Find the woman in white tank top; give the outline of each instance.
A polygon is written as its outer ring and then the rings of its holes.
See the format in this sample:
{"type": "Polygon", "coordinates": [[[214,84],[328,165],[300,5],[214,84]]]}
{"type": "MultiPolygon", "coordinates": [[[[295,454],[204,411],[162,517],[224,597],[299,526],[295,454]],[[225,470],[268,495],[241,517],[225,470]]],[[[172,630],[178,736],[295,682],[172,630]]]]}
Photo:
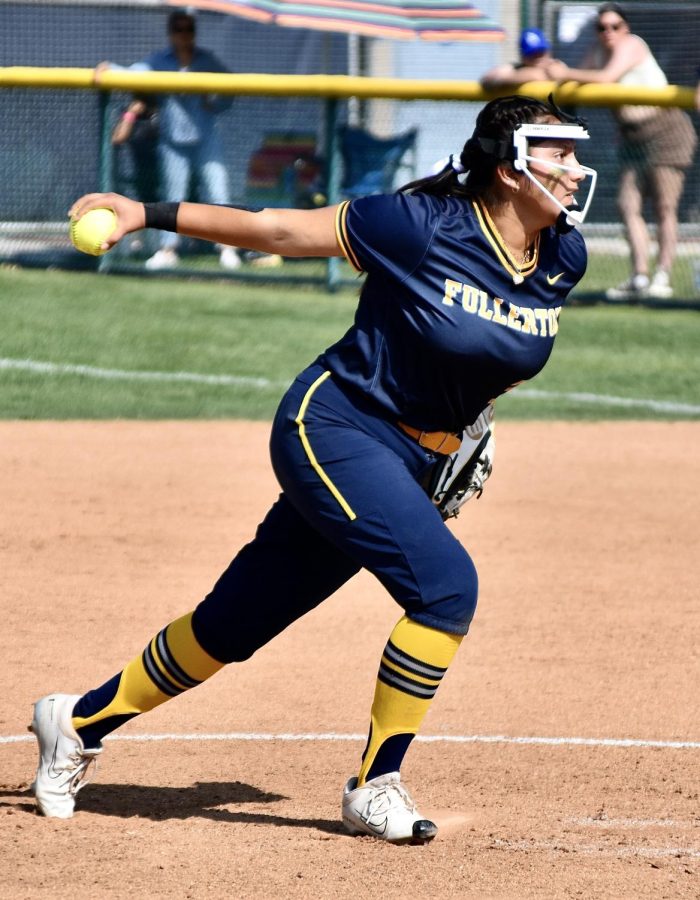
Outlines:
{"type": "MultiPolygon", "coordinates": [[[[649,106],[627,105],[613,110],[621,135],[618,205],[630,245],[632,270],[631,277],[617,287],[612,287],[605,293],[610,300],[636,299],[646,296],[668,298],[674,295],[670,277],[677,245],[677,212],[686,172],[692,161],[697,138],[689,117],[679,109],[649,106]],[[656,271],[653,280],[649,278],[649,235],[643,216],[643,205],[646,195],[652,199],[657,224],[658,252],[656,271]]],[[[644,40],[631,32],[627,17],[618,3],[605,3],[598,8],[596,26],[599,42],[587,55],[581,68],[572,68],[555,59],[546,67],[549,77],[560,82],[569,81],[603,84],[615,83],[653,88],[667,86],[667,78],[644,40]]]]}

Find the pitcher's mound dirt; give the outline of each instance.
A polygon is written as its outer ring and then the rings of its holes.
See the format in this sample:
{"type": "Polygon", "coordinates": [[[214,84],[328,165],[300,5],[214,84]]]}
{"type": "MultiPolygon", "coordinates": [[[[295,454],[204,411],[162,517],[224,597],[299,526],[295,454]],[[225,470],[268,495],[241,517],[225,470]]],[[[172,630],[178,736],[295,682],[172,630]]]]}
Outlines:
{"type": "Polygon", "coordinates": [[[165,623],[195,606],[278,494],[267,457],[267,424],[96,422],[88,423],[0,423],[3,654],[0,660],[0,835],[3,897],[148,898],[535,898],[699,898],[700,831],[698,827],[700,636],[698,577],[700,424],[499,424],[495,473],[481,500],[470,502],[453,527],[477,562],[482,593],[475,621],[423,724],[404,766],[404,778],[424,811],[432,810],[443,828],[429,847],[393,847],[346,836],[339,821],[342,785],[358,769],[381,650],[400,612],[371,578],[363,574],[243,665],[229,667],[201,687],[126,725],[105,747],[96,780],[80,794],[77,815],[69,822],[37,818],[29,791],[37,752],[26,731],[33,700],[52,690],[81,693],[117,673],[165,623]]]}

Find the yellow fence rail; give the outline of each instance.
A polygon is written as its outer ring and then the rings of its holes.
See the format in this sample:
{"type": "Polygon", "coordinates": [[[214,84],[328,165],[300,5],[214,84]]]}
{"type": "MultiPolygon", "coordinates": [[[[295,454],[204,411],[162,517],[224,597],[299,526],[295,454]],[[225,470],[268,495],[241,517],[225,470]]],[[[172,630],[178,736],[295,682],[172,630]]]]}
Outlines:
{"type": "MultiPolygon", "coordinates": [[[[215,93],[225,95],[296,96],[335,99],[359,98],[412,100],[483,101],[514,92],[510,89],[486,91],[478,82],[442,80],[415,80],[327,75],[289,75],[177,73],[107,70],[96,76],[93,69],[76,68],[0,67],[0,89],[21,87],[49,89],[120,90],[153,93],[215,93]]],[[[517,93],[544,100],[552,92],[558,103],[598,107],[626,105],[648,105],[693,109],[695,92],[689,87],[672,85],[655,89],[620,85],[579,85],[571,82],[558,85],[553,82],[530,82],[518,87],[517,93]]]]}

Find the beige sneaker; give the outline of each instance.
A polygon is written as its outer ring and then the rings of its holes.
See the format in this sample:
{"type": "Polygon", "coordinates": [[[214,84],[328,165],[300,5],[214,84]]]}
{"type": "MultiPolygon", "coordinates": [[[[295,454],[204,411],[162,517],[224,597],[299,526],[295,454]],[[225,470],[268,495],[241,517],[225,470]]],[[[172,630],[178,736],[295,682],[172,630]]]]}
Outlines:
{"type": "Polygon", "coordinates": [[[645,274],[637,273],[616,287],[610,288],[606,291],[606,299],[615,301],[640,299],[647,296],[650,284],[649,277],[645,274]]]}
{"type": "Polygon", "coordinates": [[[433,839],[439,830],[435,824],[421,816],[406,788],[401,782],[399,772],[393,772],[373,778],[357,788],[357,778],[351,778],[345,786],[342,803],[342,818],[344,826],[353,835],[371,835],[391,843],[423,844],[433,839]]]}
{"type": "Polygon", "coordinates": [[[221,250],[219,260],[221,267],[229,271],[234,271],[240,268],[242,263],[239,255],[235,248],[230,246],[224,246],[221,250]]]}
{"type": "Polygon", "coordinates": [[[673,289],[670,282],[669,274],[663,268],[656,271],[647,291],[647,296],[662,299],[668,299],[673,297],[673,289]]]}
{"type": "Polygon", "coordinates": [[[246,260],[253,268],[276,268],[283,265],[283,257],[277,254],[259,253],[260,252],[251,251],[246,254],[246,260]]]}

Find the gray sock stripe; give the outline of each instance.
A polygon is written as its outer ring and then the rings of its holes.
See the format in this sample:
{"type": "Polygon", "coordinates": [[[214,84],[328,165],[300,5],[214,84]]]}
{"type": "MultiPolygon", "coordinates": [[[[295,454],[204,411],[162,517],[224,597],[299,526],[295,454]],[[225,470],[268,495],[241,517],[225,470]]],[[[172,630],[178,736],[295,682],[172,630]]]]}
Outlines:
{"type": "Polygon", "coordinates": [[[437,689],[437,685],[430,686],[402,676],[386,666],[382,663],[379,670],[378,679],[388,685],[413,696],[423,699],[432,699],[437,689]]]}
{"type": "Polygon", "coordinates": [[[200,682],[190,677],[179,665],[173,657],[169,649],[165,633],[167,629],[163,629],[157,636],[157,645],[161,660],[168,673],[169,676],[183,685],[188,688],[196,687],[200,682]]]}
{"type": "Polygon", "coordinates": [[[447,669],[433,666],[417,659],[405,653],[398,648],[389,640],[385,648],[384,654],[390,661],[412,673],[438,681],[442,679],[447,669]]]}
{"type": "Polygon", "coordinates": [[[182,688],[174,685],[166,680],[158,668],[153,657],[150,642],[142,653],[142,659],[147,673],[158,689],[169,696],[173,697],[182,692],[182,688]]]}

